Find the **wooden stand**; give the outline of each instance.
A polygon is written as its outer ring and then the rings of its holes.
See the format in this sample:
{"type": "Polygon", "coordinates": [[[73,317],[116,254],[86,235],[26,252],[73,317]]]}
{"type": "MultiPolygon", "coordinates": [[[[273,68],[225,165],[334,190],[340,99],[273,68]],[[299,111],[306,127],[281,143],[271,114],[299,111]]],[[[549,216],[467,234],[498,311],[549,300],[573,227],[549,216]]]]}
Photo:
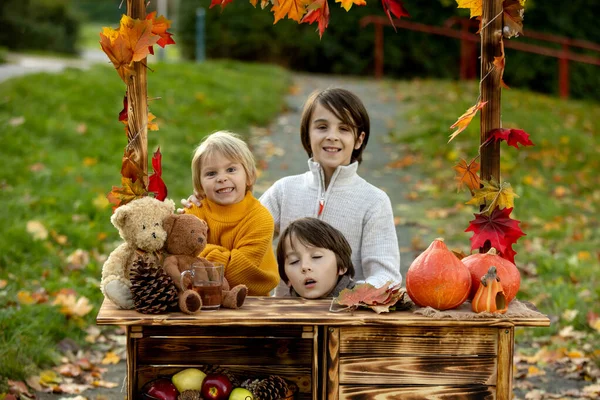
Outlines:
{"type": "Polygon", "coordinates": [[[249,377],[276,374],[296,383],[300,389],[296,399],[424,399],[429,398],[512,399],[512,373],[515,326],[549,326],[549,319],[541,313],[537,318],[456,320],[428,318],[405,311],[377,314],[370,310],[335,313],[329,312],[330,301],[261,297],[250,297],[240,310],[223,309],[191,316],[180,313],[161,315],[146,315],[129,310],[119,310],[106,299],[96,320],[99,325],[124,325],[127,329],[127,359],[128,399],[135,399],[143,383],[161,375],[170,375],[186,367],[210,364],[223,366],[235,373],[240,372],[249,377]]]}

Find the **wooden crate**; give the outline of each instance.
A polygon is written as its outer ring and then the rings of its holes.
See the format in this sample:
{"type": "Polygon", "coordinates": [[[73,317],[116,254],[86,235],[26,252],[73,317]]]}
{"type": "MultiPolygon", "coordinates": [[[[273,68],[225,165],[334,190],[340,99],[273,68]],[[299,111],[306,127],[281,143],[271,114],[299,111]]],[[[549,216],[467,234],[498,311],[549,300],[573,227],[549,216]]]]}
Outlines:
{"type": "Polygon", "coordinates": [[[281,298],[249,297],[241,310],[222,310],[191,316],[179,313],[164,315],[145,315],[129,310],[118,310],[108,301],[104,301],[97,319],[98,324],[126,325],[128,334],[128,399],[136,399],[140,388],[147,381],[161,375],[169,376],[183,368],[209,364],[223,366],[242,376],[264,376],[276,374],[296,383],[300,389],[296,399],[346,399],[351,400],[380,399],[473,398],[510,399],[512,392],[512,366],[515,326],[549,326],[549,319],[542,314],[535,318],[504,319],[490,318],[465,321],[428,318],[408,312],[395,312],[379,315],[369,310],[338,313],[329,312],[330,301],[281,298]]]}

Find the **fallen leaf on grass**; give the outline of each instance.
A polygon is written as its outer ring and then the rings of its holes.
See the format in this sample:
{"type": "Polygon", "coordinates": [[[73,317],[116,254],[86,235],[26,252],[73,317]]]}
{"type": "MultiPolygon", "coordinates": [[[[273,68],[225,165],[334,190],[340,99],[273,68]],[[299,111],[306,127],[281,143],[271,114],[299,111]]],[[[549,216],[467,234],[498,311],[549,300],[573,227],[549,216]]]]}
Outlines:
{"type": "Polygon", "coordinates": [[[78,298],[73,294],[65,294],[61,293],[56,296],[56,298],[52,304],[60,306],[60,312],[68,317],[82,317],[89,313],[93,308],[88,299],[83,296],[78,298]]]}
{"type": "Polygon", "coordinates": [[[35,220],[31,220],[27,222],[26,227],[27,232],[31,235],[34,240],[43,240],[47,239],[48,235],[48,231],[42,222],[35,220]]]}
{"type": "Polygon", "coordinates": [[[107,352],[104,358],[101,362],[101,364],[105,365],[112,364],[118,364],[119,360],[120,362],[120,357],[115,353],[111,351],[110,351],[108,352],[107,352]]]}

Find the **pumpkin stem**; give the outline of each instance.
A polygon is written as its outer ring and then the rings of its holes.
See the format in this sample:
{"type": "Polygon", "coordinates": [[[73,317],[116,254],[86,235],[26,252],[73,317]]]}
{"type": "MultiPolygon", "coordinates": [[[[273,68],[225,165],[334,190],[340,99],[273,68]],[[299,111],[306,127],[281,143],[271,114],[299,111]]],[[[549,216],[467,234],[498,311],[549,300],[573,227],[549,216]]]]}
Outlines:
{"type": "Polygon", "coordinates": [[[441,237],[439,238],[434,239],[435,241],[439,241],[444,242],[444,238],[441,237]]]}
{"type": "Polygon", "coordinates": [[[492,255],[498,255],[498,254],[497,250],[493,247],[491,247],[489,251],[485,254],[492,255]]]}

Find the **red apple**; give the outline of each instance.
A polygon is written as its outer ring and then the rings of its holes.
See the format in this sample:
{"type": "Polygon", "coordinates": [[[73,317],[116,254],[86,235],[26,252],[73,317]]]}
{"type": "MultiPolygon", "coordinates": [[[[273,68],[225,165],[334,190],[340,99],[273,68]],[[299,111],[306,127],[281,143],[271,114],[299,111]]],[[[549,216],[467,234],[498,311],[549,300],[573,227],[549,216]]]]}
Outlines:
{"type": "Polygon", "coordinates": [[[208,374],[205,378],[201,390],[201,395],[203,399],[208,400],[227,400],[233,388],[231,383],[229,379],[226,375],[222,374],[208,374]]]}
{"type": "Polygon", "coordinates": [[[158,378],[148,382],[142,387],[141,391],[143,399],[155,400],[153,399],[162,400],[176,400],[180,393],[170,379],[166,378],[158,378]]]}

